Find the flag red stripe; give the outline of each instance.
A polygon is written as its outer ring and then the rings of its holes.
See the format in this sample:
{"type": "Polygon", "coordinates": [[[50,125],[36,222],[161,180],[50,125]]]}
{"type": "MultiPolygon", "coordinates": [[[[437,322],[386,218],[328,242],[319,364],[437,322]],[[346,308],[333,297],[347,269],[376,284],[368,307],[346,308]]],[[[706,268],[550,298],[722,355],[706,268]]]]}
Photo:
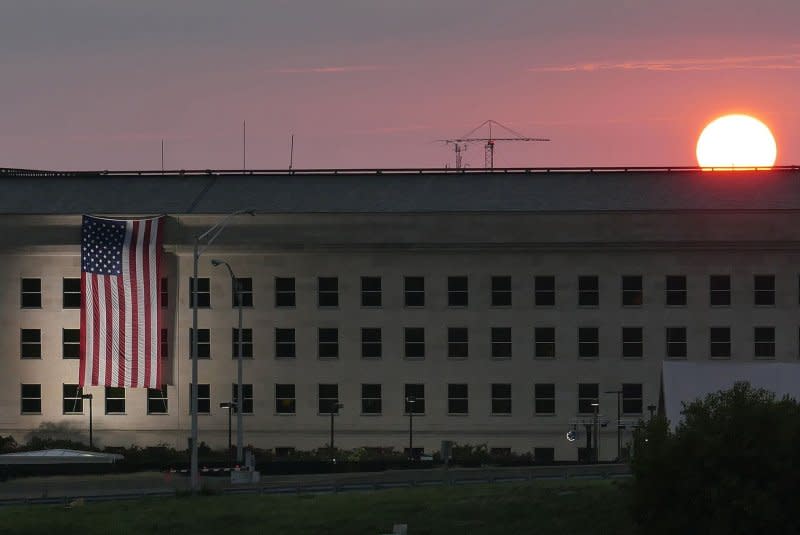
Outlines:
{"type": "Polygon", "coordinates": [[[100,330],[99,309],[99,302],[97,298],[98,292],[98,286],[97,275],[91,273],[89,276],[92,289],[93,302],[87,305],[92,307],[93,312],[92,317],[92,335],[93,345],[92,343],[93,352],[92,385],[99,385],[99,362],[100,358],[99,351],[99,339],[98,334],[100,330]]]}
{"type": "Polygon", "coordinates": [[[132,226],[129,256],[131,306],[132,324],[131,377],[131,387],[138,387],[138,357],[139,353],[138,340],[138,332],[140,327],[138,324],[138,294],[137,289],[138,285],[136,265],[136,257],[138,246],[138,241],[139,221],[133,221],[132,226]]]}
{"type": "Polygon", "coordinates": [[[145,343],[144,352],[144,366],[145,370],[144,379],[144,385],[148,385],[152,388],[158,388],[157,386],[149,385],[150,381],[152,350],[151,338],[152,334],[151,319],[152,315],[151,311],[152,303],[150,297],[150,271],[149,262],[150,252],[149,245],[151,237],[151,227],[152,221],[148,220],[144,226],[144,237],[142,251],[141,249],[143,271],[142,278],[144,286],[144,294],[145,298],[144,309],[145,343]]]}
{"type": "Polygon", "coordinates": [[[109,275],[103,275],[102,278],[106,298],[105,317],[105,330],[106,334],[104,347],[106,363],[105,374],[106,381],[105,384],[112,384],[112,361],[111,357],[113,350],[113,308],[111,305],[111,281],[109,275]]]}
{"type": "Polygon", "coordinates": [[[157,384],[161,386],[163,378],[163,371],[164,361],[161,357],[161,331],[163,327],[163,318],[162,307],[160,301],[160,286],[162,277],[162,273],[161,249],[163,236],[161,220],[157,219],[155,223],[156,227],[155,240],[156,238],[156,274],[153,282],[158,285],[157,292],[158,297],[155,304],[157,318],[158,334],[159,339],[157,355],[155,360],[157,368],[157,384]]]}
{"type": "Polygon", "coordinates": [[[126,331],[125,320],[126,319],[124,302],[125,302],[123,277],[117,276],[117,292],[120,305],[119,308],[119,319],[118,323],[119,327],[118,360],[118,375],[121,387],[125,385],[125,373],[126,369],[125,354],[126,331]]]}

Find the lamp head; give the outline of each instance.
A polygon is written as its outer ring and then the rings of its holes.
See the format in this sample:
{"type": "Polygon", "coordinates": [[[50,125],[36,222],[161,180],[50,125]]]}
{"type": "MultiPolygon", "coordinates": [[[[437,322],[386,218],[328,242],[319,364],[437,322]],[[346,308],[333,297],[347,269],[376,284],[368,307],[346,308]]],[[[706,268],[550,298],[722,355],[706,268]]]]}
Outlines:
{"type": "Polygon", "coordinates": [[[215,267],[216,267],[223,264],[224,262],[220,260],[216,259],[212,259],[211,262],[211,264],[215,267]]]}

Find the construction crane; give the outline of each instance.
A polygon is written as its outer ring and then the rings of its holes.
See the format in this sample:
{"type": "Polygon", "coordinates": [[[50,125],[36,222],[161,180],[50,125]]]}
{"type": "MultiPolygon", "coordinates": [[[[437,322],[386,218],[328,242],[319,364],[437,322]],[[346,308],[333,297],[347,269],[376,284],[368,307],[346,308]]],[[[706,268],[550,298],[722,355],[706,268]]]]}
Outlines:
{"type": "Polygon", "coordinates": [[[496,142],[547,142],[551,139],[543,138],[536,138],[526,137],[494,120],[486,120],[477,127],[459,138],[438,140],[454,147],[456,162],[456,169],[462,169],[462,154],[470,143],[484,143],[485,155],[485,169],[494,169],[494,150],[496,142]],[[493,127],[499,127],[504,131],[509,133],[514,137],[494,137],[492,131],[493,127]],[[484,127],[488,127],[488,137],[473,137],[476,133],[484,127]]]}

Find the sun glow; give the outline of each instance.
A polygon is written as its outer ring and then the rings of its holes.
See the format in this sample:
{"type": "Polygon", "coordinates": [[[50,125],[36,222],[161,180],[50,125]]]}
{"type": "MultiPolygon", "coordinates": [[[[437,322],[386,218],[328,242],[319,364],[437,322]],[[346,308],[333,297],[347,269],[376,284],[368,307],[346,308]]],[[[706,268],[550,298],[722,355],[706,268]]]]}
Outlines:
{"type": "Polygon", "coordinates": [[[698,139],[696,149],[698,165],[705,169],[740,169],[771,168],[775,163],[777,152],[776,142],[768,127],[759,120],[747,115],[736,114],[719,117],[705,127],[698,139]]]}

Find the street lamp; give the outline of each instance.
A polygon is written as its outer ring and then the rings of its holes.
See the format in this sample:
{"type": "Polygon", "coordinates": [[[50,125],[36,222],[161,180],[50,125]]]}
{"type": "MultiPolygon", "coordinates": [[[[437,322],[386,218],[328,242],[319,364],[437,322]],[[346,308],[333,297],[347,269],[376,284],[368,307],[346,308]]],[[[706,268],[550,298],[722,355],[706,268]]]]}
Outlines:
{"type": "Polygon", "coordinates": [[[330,409],[330,457],[332,462],[335,462],[334,433],[334,416],[338,413],[339,409],[343,408],[345,406],[341,403],[337,402],[331,402],[330,409]]]}
{"type": "Polygon", "coordinates": [[[255,215],[255,211],[250,209],[236,210],[224,217],[213,226],[201,234],[195,237],[193,252],[193,273],[192,286],[190,298],[192,306],[192,342],[191,359],[192,363],[190,396],[191,424],[191,462],[190,467],[192,492],[196,494],[200,487],[198,463],[198,416],[197,405],[198,383],[198,305],[197,301],[198,283],[198,267],[200,255],[210,246],[223,230],[232,217],[244,214],[255,215]]]}
{"type": "Polygon", "coordinates": [[[238,313],[237,350],[238,354],[237,365],[237,374],[238,394],[236,399],[237,427],[237,446],[236,457],[239,464],[243,463],[243,409],[242,411],[243,386],[242,382],[243,376],[243,338],[242,315],[242,301],[241,286],[230,265],[225,261],[213,259],[210,261],[215,268],[223,264],[227,269],[230,275],[236,298],[238,305],[238,313]]]}
{"type": "Polygon", "coordinates": [[[236,403],[232,402],[223,402],[219,404],[220,408],[228,410],[228,451],[230,452],[232,448],[231,433],[231,411],[236,409],[236,403]]]}
{"type": "Polygon", "coordinates": [[[599,413],[599,402],[592,402],[591,405],[594,409],[594,462],[597,463],[599,462],[599,419],[598,421],[599,413]]]}
{"type": "Polygon", "coordinates": [[[90,394],[81,394],[81,399],[89,399],[89,443],[90,449],[93,449],[93,408],[92,406],[93,394],[89,393],[90,394]]]}
{"type": "Polygon", "coordinates": [[[404,399],[408,406],[409,424],[409,457],[412,462],[415,459],[413,447],[413,413],[414,405],[417,401],[414,396],[409,396],[404,399]]]}
{"type": "Polygon", "coordinates": [[[621,417],[621,398],[622,390],[610,390],[603,393],[610,394],[617,394],[617,461],[621,460],[621,431],[622,427],[620,419],[621,417]]]}

